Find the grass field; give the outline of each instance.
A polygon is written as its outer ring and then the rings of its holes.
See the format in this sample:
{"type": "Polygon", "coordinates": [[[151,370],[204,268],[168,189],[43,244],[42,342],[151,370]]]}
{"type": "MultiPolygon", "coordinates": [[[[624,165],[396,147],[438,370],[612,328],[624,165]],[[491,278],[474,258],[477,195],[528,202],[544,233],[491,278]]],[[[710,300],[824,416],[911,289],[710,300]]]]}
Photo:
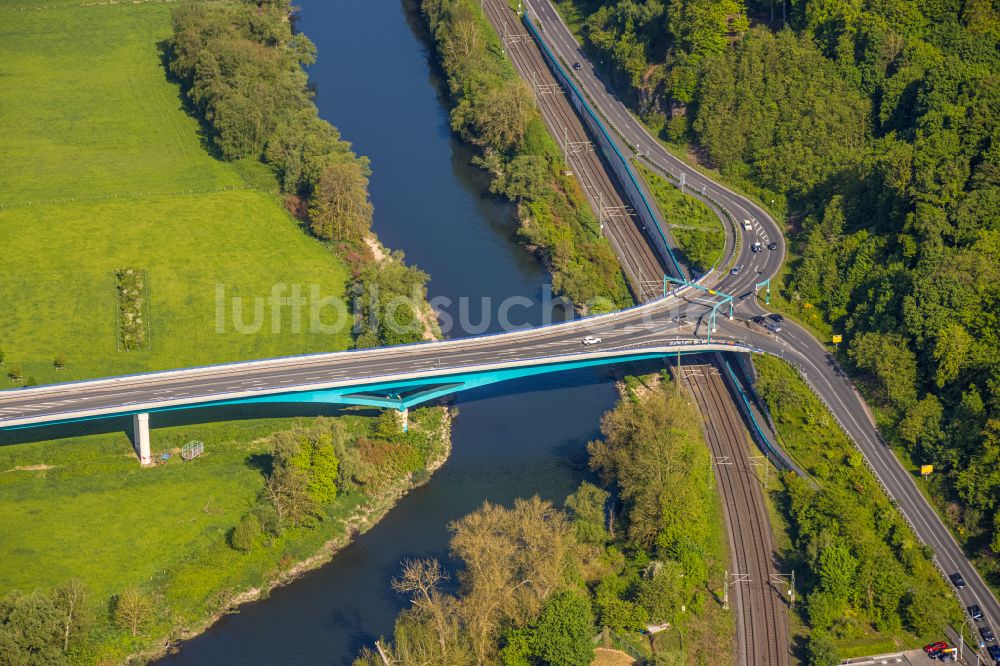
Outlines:
{"type": "Polygon", "coordinates": [[[721,261],[725,243],[725,233],[720,220],[708,206],[691,196],[682,194],[679,189],[649,168],[640,164],[639,171],[645,179],[664,218],[683,255],[681,260],[701,272],[706,272],[721,261]]]}
{"type": "MultiPolygon", "coordinates": [[[[0,389],[15,387],[6,372],[16,366],[38,383],[347,347],[350,330],[332,334],[311,330],[308,305],[297,331],[288,309],[275,321],[266,307],[259,332],[237,332],[230,297],[244,297],[244,323],[254,322],[254,304],[245,299],[271,296],[273,285],[300,285],[307,298],[314,284],[322,297],[342,297],[349,274],[341,259],[298,227],[275,195],[276,181],[263,164],[230,164],[214,159],[204,145],[199,122],[186,112],[178,85],[167,80],[159,44],[169,35],[172,3],[98,5],[0,0],[0,249],[0,348],[6,356],[0,389]],[[119,352],[115,269],[138,268],[148,279],[148,345],[143,351],[119,352]],[[222,333],[217,316],[217,286],[224,287],[222,333]],[[53,367],[56,355],[68,360],[65,370],[53,367]]],[[[110,663],[182,623],[197,626],[223,599],[312,554],[343,527],[334,519],[326,529],[290,530],[269,547],[245,556],[229,547],[225,536],[259,493],[264,478],[254,456],[262,451],[261,437],[292,425],[293,419],[263,419],[154,428],[153,451],[170,451],[195,438],[206,442],[207,455],[190,464],[174,459],[150,469],[140,469],[124,432],[125,423],[107,422],[110,432],[39,443],[14,433],[0,433],[0,593],[50,587],[79,576],[90,589],[92,603],[106,610],[109,597],[132,584],[157,595],[157,624],[137,641],[125,641],[114,631],[91,640],[97,652],[79,661],[110,663]]],[[[364,498],[350,495],[338,498],[332,517],[345,516],[364,498]]],[[[357,418],[353,427],[368,428],[370,419],[357,418]]]]}
{"type": "MultiPolygon", "coordinates": [[[[264,469],[269,449],[263,437],[299,423],[308,427],[313,419],[261,418],[218,424],[199,424],[157,429],[154,449],[175,454],[168,462],[147,470],[138,467],[122,433],[101,434],[60,441],[0,447],[0,534],[9,535],[0,544],[0,597],[13,589],[30,590],[57,586],[76,576],[89,588],[91,604],[105,609],[110,598],[128,586],[137,586],[158,598],[154,624],[136,640],[115,631],[103,620],[97,623],[91,645],[98,663],[112,662],[181,626],[196,627],[238,592],[265,584],[279,572],[317,553],[326,540],[345,538],[344,520],[364,502],[374,516],[392,504],[392,494],[375,498],[359,493],[341,495],[323,510],[329,518],[310,526],[288,528],[248,553],[237,552],[228,544],[228,532],[251,507],[265,482],[264,469]],[[190,463],[177,457],[178,448],[195,437],[206,443],[206,454],[190,463]]],[[[391,446],[410,442],[428,458],[439,456],[444,445],[443,409],[433,408],[412,411],[410,432],[391,446]]],[[[367,416],[341,415],[348,432],[372,436],[376,421],[367,416]]],[[[402,477],[392,481],[401,489],[408,481],[402,477]]]]}
{"type": "MultiPolygon", "coordinates": [[[[214,159],[202,143],[199,122],[185,111],[179,87],[166,79],[159,45],[169,34],[172,5],[152,3],[16,11],[17,4],[3,3],[0,17],[0,123],[5,128],[0,150],[0,226],[3,230],[3,261],[0,265],[0,340],[8,368],[21,365],[24,378],[44,383],[104,375],[347,347],[349,330],[333,335],[310,331],[307,308],[299,333],[287,313],[275,331],[268,309],[259,335],[240,334],[232,324],[231,300],[225,299],[224,333],[217,333],[216,286],[224,284],[227,296],[268,297],[275,284],[301,285],[306,296],[314,283],[323,296],[342,296],[347,275],[345,267],[328,249],[305,234],[272,194],[254,189],[225,189],[274,183],[261,165],[231,164],[214,159]],[[149,347],[141,352],[118,352],[117,305],[113,271],[127,266],[142,269],[149,275],[149,347]],[[61,354],[69,361],[65,370],[55,370],[52,361],[61,354]]],[[[253,322],[252,302],[245,302],[245,322],[253,322]]],[[[0,389],[14,386],[3,373],[0,389]]]]}
{"type": "Polygon", "coordinates": [[[0,98],[0,123],[5,129],[0,152],[0,203],[69,197],[88,197],[111,193],[162,192],[240,185],[244,182],[232,167],[209,156],[202,144],[199,122],[184,111],[180,88],[166,80],[159,44],[170,35],[171,4],[119,5],[4,12],[0,27],[0,98]]]}

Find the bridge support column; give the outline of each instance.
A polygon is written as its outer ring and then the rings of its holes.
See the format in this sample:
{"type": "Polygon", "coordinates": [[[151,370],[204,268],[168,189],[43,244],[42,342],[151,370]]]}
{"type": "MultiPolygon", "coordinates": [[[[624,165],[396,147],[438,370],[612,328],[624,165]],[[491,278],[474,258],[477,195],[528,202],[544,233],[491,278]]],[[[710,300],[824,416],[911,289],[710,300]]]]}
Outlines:
{"type": "Polygon", "coordinates": [[[152,461],[150,446],[149,423],[149,413],[140,413],[133,415],[133,444],[142,465],[150,465],[152,461]]]}
{"type": "Polygon", "coordinates": [[[405,409],[400,410],[400,417],[402,429],[404,433],[408,431],[408,408],[403,408],[405,409]]]}

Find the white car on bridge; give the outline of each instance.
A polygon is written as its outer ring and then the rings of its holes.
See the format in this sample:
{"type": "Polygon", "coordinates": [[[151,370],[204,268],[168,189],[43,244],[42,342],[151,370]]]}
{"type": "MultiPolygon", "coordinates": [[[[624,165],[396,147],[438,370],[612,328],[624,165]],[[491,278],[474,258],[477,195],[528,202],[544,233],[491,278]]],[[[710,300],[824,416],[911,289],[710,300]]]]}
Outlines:
{"type": "Polygon", "coordinates": [[[598,344],[602,342],[602,338],[591,335],[588,335],[582,339],[582,345],[588,346],[598,344]]]}

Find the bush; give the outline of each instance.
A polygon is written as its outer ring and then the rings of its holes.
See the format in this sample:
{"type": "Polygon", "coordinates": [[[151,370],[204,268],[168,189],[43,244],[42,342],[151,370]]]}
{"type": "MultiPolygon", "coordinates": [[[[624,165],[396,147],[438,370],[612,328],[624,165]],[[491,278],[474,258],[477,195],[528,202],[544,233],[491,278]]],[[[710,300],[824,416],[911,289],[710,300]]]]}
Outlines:
{"type": "Polygon", "coordinates": [[[815,631],[811,635],[807,646],[808,652],[808,662],[809,666],[838,666],[841,661],[839,652],[837,646],[825,632],[815,631]]]}
{"type": "Polygon", "coordinates": [[[243,516],[237,525],[233,528],[230,539],[230,543],[233,548],[242,552],[249,553],[253,548],[262,530],[260,522],[254,513],[248,513],[243,516]]]}
{"type": "Polygon", "coordinates": [[[532,635],[532,652],[544,663],[553,666],[589,666],[593,658],[594,649],[591,639],[594,632],[593,619],[589,599],[571,591],[564,591],[554,595],[547,601],[532,635]]]}

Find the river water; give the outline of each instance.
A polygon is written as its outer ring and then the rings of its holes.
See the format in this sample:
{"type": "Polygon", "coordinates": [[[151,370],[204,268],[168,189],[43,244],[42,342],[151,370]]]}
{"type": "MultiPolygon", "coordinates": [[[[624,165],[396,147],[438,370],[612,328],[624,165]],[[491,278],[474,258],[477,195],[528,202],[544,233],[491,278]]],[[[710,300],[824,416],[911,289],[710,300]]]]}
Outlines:
{"type": "MultiPolygon", "coordinates": [[[[515,498],[536,495],[559,502],[587,476],[585,443],[598,435],[599,417],[617,400],[610,369],[592,369],[526,379],[458,394],[452,456],[427,485],[409,494],[378,525],[339,553],[329,564],[272,593],[268,599],[244,606],[161,662],[172,664],[348,664],[361,647],[392,631],[393,620],[407,601],[389,588],[403,558],[447,556],[448,523],[478,508],[485,500],[510,505],[515,498]]],[[[539,323],[545,318],[547,273],[516,241],[511,209],[486,193],[483,174],[469,163],[472,153],[452,137],[440,74],[434,66],[421,19],[410,0],[351,2],[297,0],[302,9],[297,24],[318,46],[319,60],[310,70],[322,116],[337,125],[358,152],[372,161],[371,195],[375,209],[374,230],[387,247],[404,250],[408,261],[431,273],[430,294],[456,322],[462,318],[461,297],[474,299],[466,318],[476,325],[506,297],[529,297],[533,306],[514,310],[514,323],[539,323]]]]}

